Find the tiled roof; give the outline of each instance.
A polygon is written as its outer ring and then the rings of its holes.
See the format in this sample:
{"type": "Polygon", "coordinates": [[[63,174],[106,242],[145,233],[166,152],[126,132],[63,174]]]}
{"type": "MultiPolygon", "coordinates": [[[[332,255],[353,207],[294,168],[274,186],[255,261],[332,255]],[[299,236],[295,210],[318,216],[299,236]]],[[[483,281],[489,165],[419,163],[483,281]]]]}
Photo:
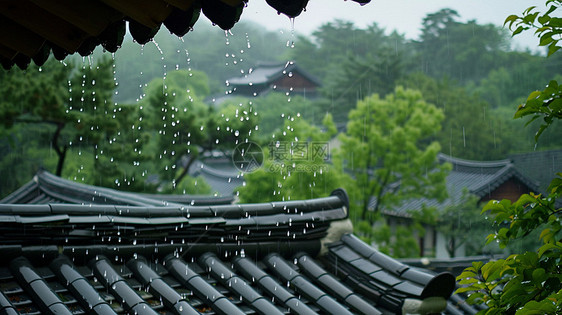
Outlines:
{"type": "Polygon", "coordinates": [[[236,188],[242,186],[244,182],[243,173],[236,169],[231,161],[229,160],[222,164],[222,169],[217,168],[213,164],[197,161],[190,167],[189,174],[194,177],[199,176],[203,177],[207,183],[211,186],[212,190],[223,196],[231,196],[236,188]]]}
{"type": "Polygon", "coordinates": [[[142,206],[189,205],[210,205],[229,204],[234,201],[234,197],[226,195],[223,197],[187,195],[145,194],[132,193],[119,191],[112,189],[78,183],[73,181],[63,179],[43,170],[39,170],[31,181],[0,201],[0,203],[23,204],[71,203],[72,204],[100,204],[142,206]]]}
{"type": "Polygon", "coordinates": [[[457,187],[456,191],[452,194],[453,198],[459,198],[463,188],[466,188],[471,193],[479,197],[485,196],[511,178],[514,177],[523,183],[532,190],[538,190],[538,184],[530,178],[523,175],[510,160],[488,161],[473,161],[460,159],[449,156],[443,154],[439,154],[439,158],[441,162],[447,162],[452,164],[453,168],[447,179],[448,187],[450,182],[451,188],[457,187]]]}
{"type": "MultiPolygon", "coordinates": [[[[422,209],[422,206],[443,208],[450,205],[458,204],[462,200],[464,190],[481,198],[487,195],[511,178],[516,178],[528,187],[533,191],[538,191],[538,183],[530,178],[522,174],[510,160],[486,161],[473,161],[456,158],[440,153],[438,156],[440,163],[451,163],[452,169],[446,179],[446,184],[449,197],[445,201],[441,202],[434,199],[420,198],[407,201],[387,212],[390,214],[404,216],[408,216],[409,211],[422,209]]],[[[374,204],[375,200],[370,202],[374,204]]]]}
{"type": "MultiPolygon", "coordinates": [[[[47,1],[19,0],[19,1],[0,1],[0,24],[3,30],[0,39],[0,62],[4,68],[9,69],[15,64],[22,69],[26,68],[32,59],[36,65],[42,65],[51,53],[60,60],[76,52],[83,56],[90,55],[98,45],[110,52],[115,52],[121,45],[127,28],[132,36],[138,43],[143,44],[151,40],[163,23],[172,34],[183,36],[193,27],[202,12],[209,20],[223,29],[230,29],[240,18],[247,0],[77,0],[51,0],[47,1]]],[[[272,9],[292,17],[299,15],[309,0],[266,0],[272,9]]],[[[363,4],[371,0],[353,0],[363,4]]]]}
{"type": "Polygon", "coordinates": [[[510,155],[509,157],[519,171],[526,176],[538,182],[540,192],[545,192],[550,182],[555,176],[556,172],[562,172],[562,149],[557,150],[539,151],[535,151],[528,153],[510,155]]]}
{"type": "Polygon", "coordinates": [[[449,273],[437,274],[405,265],[377,251],[351,234],[347,213],[349,201],[344,190],[336,190],[328,197],[307,200],[253,204],[194,206],[186,205],[142,206],[99,204],[0,204],[0,304],[0,314],[38,314],[42,313],[75,314],[91,313],[98,314],[130,313],[139,314],[347,314],[395,314],[407,309],[423,308],[456,314],[458,306],[447,302],[455,286],[454,277],[449,273]]]}
{"type": "Polygon", "coordinates": [[[246,85],[250,84],[257,85],[270,83],[278,79],[283,76],[293,72],[298,72],[309,80],[317,85],[320,85],[320,81],[299,67],[294,62],[290,61],[285,63],[273,62],[263,62],[256,64],[256,66],[252,67],[251,72],[242,76],[228,79],[229,84],[233,86],[240,85],[246,85]]]}
{"type": "Polygon", "coordinates": [[[405,304],[419,302],[435,312],[458,313],[458,305],[445,304],[455,286],[454,276],[447,273],[435,275],[399,263],[379,253],[350,234],[345,234],[339,242],[332,245],[327,257],[316,257],[314,252],[303,248],[295,254],[283,254],[283,248],[267,247],[259,249],[255,255],[246,250],[229,256],[210,246],[202,253],[198,251],[176,251],[171,254],[145,251],[142,255],[135,252],[121,253],[115,258],[115,253],[84,255],[84,251],[65,249],[60,255],[55,248],[42,254],[31,250],[16,256],[2,248],[0,250],[7,259],[6,264],[0,264],[0,314],[37,314],[41,313],[78,314],[89,312],[97,314],[131,313],[140,314],[335,314],[400,314],[405,304]]]}

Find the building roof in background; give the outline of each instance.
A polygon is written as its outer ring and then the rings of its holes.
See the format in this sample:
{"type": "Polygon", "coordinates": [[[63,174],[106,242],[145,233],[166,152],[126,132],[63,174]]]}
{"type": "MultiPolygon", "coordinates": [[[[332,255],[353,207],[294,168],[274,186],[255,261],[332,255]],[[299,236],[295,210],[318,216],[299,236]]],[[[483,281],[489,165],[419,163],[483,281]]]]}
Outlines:
{"type": "Polygon", "coordinates": [[[231,159],[214,160],[209,159],[204,162],[198,161],[194,162],[189,171],[190,176],[194,177],[201,176],[211,187],[213,192],[215,192],[223,196],[232,196],[236,188],[242,186],[244,183],[243,173],[236,169],[231,159]]]}
{"type": "Polygon", "coordinates": [[[532,178],[538,182],[540,192],[546,192],[548,186],[556,173],[560,172],[562,164],[562,149],[557,150],[539,151],[535,151],[527,153],[510,155],[509,158],[520,172],[526,176],[532,178]]]}
{"type": "MultiPolygon", "coordinates": [[[[523,174],[518,167],[508,159],[504,160],[490,161],[475,161],[456,158],[440,153],[437,157],[441,163],[451,163],[452,169],[446,179],[446,184],[449,197],[445,201],[441,202],[434,199],[420,198],[411,200],[403,203],[387,213],[392,215],[409,216],[409,211],[419,210],[423,207],[435,207],[442,209],[448,206],[457,204],[462,201],[465,191],[482,199],[492,194],[496,189],[509,180],[515,179],[522,183],[527,187],[529,191],[538,191],[539,187],[539,182],[534,179],[523,174]]],[[[374,199],[371,203],[375,203],[374,199]]]]}
{"type": "Polygon", "coordinates": [[[79,183],[61,178],[43,170],[39,170],[32,180],[17,190],[0,201],[0,203],[21,204],[44,204],[55,203],[88,204],[102,205],[106,204],[115,205],[138,206],[152,206],[157,207],[161,206],[202,205],[208,205],[229,204],[235,201],[233,195],[224,195],[223,197],[211,196],[203,196],[180,194],[173,195],[159,194],[144,194],[125,192],[107,188],[79,183]]]}
{"type": "Polygon", "coordinates": [[[262,62],[258,63],[245,75],[238,77],[234,77],[227,80],[231,86],[246,85],[252,84],[253,85],[261,85],[265,84],[267,85],[275,81],[284,76],[291,76],[295,73],[298,73],[317,86],[321,85],[319,80],[296,65],[296,63],[292,61],[286,62],[262,62]]]}
{"type": "MultiPolygon", "coordinates": [[[[242,0],[87,0],[20,0],[20,1],[0,1],[0,23],[2,30],[0,37],[0,62],[5,69],[11,68],[14,64],[23,69],[27,68],[32,59],[36,65],[42,65],[51,53],[59,60],[77,52],[84,57],[90,55],[96,47],[101,46],[109,52],[114,52],[121,46],[127,27],[131,35],[140,45],[152,39],[163,24],[172,34],[183,36],[192,28],[199,18],[201,12],[213,23],[226,30],[231,28],[240,18],[246,1],[242,0]]],[[[266,0],[272,9],[292,17],[299,15],[309,0],[266,0]]],[[[370,0],[353,0],[360,3],[366,3],[370,0]]]]}
{"type": "MultiPolygon", "coordinates": [[[[408,307],[428,307],[451,314],[459,314],[459,303],[449,299],[455,286],[454,277],[449,273],[438,274],[403,264],[379,252],[351,234],[351,224],[347,218],[349,202],[346,192],[338,188],[328,197],[306,200],[252,204],[215,205],[197,206],[163,203],[156,206],[151,198],[139,197],[136,205],[98,204],[100,195],[90,203],[6,204],[0,205],[0,290],[0,312],[8,314],[35,314],[44,313],[81,314],[89,312],[108,314],[124,312],[140,314],[287,314],[291,313],[308,314],[324,313],[343,314],[396,314],[408,307]]],[[[101,195],[111,198],[116,197],[100,189],[101,195]]]]}

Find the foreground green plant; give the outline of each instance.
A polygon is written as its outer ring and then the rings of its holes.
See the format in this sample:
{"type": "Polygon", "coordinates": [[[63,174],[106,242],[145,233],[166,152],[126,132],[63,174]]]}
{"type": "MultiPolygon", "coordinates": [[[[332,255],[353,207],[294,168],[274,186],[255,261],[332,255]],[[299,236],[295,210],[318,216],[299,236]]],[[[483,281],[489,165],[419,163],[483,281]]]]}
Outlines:
{"type": "MultiPolygon", "coordinates": [[[[524,194],[514,203],[507,200],[489,202],[481,212],[489,215],[498,232],[488,235],[487,243],[496,242],[503,248],[515,240],[520,239],[536,231],[540,231],[539,238],[543,244],[535,251],[529,251],[486,263],[475,262],[457,278],[461,287],[455,293],[467,293],[468,297],[466,301],[470,304],[483,304],[488,307],[478,314],[562,314],[562,245],[560,232],[562,228],[560,221],[562,208],[558,208],[557,200],[562,193],[562,173],[557,173],[547,189],[548,196],[533,194],[524,194]]],[[[522,16],[511,15],[504,22],[511,27],[516,26],[513,36],[531,28],[536,28],[535,34],[540,37],[540,46],[548,46],[548,56],[560,49],[558,44],[562,37],[562,18],[550,17],[552,13],[562,6],[562,0],[547,0],[546,5],[550,8],[542,15],[532,7],[525,10],[522,16]]],[[[536,142],[545,129],[555,121],[562,119],[562,90],[556,81],[552,80],[543,91],[534,91],[516,111],[515,118],[531,115],[530,122],[541,117],[544,121],[535,136],[536,142]]]]}
{"type": "MultiPolygon", "coordinates": [[[[505,19],[504,25],[508,25],[514,36],[524,31],[531,29],[535,29],[535,35],[539,37],[539,46],[548,47],[547,56],[550,56],[561,48],[560,43],[562,39],[562,18],[553,15],[554,12],[562,7],[562,0],[547,0],[545,4],[549,9],[542,15],[537,11],[535,6],[528,7],[521,16],[511,15],[505,19]]],[[[515,118],[520,118],[531,115],[527,125],[536,119],[542,117],[544,122],[535,135],[536,142],[544,130],[553,123],[554,119],[562,119],[562,88],[556,80],[551,80],[543,91],[535,91],[530,94],[525,102],[519,106],[515,114],[515,118]]]]}
{"type": "Polygon", "coordinates": [[[479,313],[484,314],[562,314],[562,243],[560,239],[560,232],[562,228],[560,220],[561,208],[556,208],[556,202],[562,192],[562,173],[557,173],[558,177],[552,181],[548,189],[549,196],[536,195],[532,193],[522,195],[516,202],[512,203],[508,200],[496,201],[490,201],[481,212],[492,216],[492,223],[498,228],[497,232],[489,235],[486,243],[497,242],[502,249],[513,241],[524,237],[536,229],[540,229],[540,238],[542,244],[537,251],[530,251],[520,254],[513,254],[506,258],[484,264],[476,261],[457,278],[462,286],[455,293],[468,293],[467,302],[471,304],[485,304],[488,308],[479,313]]]}

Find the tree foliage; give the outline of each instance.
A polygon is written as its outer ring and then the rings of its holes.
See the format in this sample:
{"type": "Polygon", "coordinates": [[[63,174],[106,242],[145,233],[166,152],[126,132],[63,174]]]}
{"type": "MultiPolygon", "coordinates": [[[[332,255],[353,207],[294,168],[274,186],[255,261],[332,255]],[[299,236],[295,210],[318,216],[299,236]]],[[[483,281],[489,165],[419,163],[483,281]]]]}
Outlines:
{"type": "Polygon", "coordinates": [[[501,116],[495,115],[489,104],[476,95],[472,94],[465,88],[450,80],[444,79],[435,79],[421,73],[413,73],[398,82],[406,87],[421,90],[425,100],[442,110],[445,115],[441,129],[435,132],[434,137],[441,145],[442,152],[455,157],[473,160],[492,160],[504,158],[508,152],[514,149],[515,145],[514,133],[518,131],[509,124],[508,119],[501,116]]]}
{"type": "Polygon", "coordinates": [[[443,209],[440,209],[436,212],[437,218],[435,226],[437,231],[441,233],[447,241],[446,248],[449,257],[456,257],[456,250],[465,245],[465,251],[467,256],[482,254],[484,241],[481,236],[487,233],[491,230],[491,225],[484,217],[480,215],[481,208],[478,203],[478,198],[470,193],[465,189],[462,194],[461,198],[443,209]]]}
{"type": "Polygon", "coordinates": [[[441,122],[444,117],[442,111],[432,105],[425,102],[419,91],[408,90],[398,87],[395,92],[382,99],[376,94],[359,101],[356,108],[350,112],[347,132],[340,135],[341,147],[339,154],[338,166],[351,173],[357,186],[358,195],[351,197],[358,202],[358,218],[374,223],[373,216],[383,209],[390,210],[405,199],[421,197],[434,198],[442,200],[446,197],[445,180],[447,167],[438,163],[436,157],[441,148],[437,141],[428,141],[432,135],[440,129],[441,122]]]}
{"type": "Polygon", "coordinates": [[[273,200],[293,200],[315,198],[329,195],[335,189],[341,187],[346,175],[340,172],[327,162],[330,158],[329,140],[337,133],[330,114],[325,117],[322,127],[312,126],[298,114],[294,116],[287,116],[284,121],[283,129],[274,134],[274,138],[263,147],[266,158],[264,165],[256,171],[244,175],[245,185],[238,190],[241,202],[269,202],[273,200]]]}
{"type": "Polygon", "coordinates": [[[494,66],[508,47],[507,40],[507,34],[500,28],[491,24],[481,25],[473,21],[462,23],[457,20],[459,16],[455,10],[449,9],[443,9],[437,12],[429,14],[423,19],[421,40],[416,44],[420,54],[423,72],[435,78],[447,77],[462,82],[466,82],[484,77],[494,66]]]}
{"type": "Polygon", "coordinates": [[[251,138],[257,122],[255,113],[250,105],[241,103],[237,105],[230,104],[219,110],[206,104],[202,101],[209,93],[208,78],[203,72],[195,71],[178,70],[170,73],[165,79],[155,79],[148,85],[143,103],[146,116],[145,122],[146,128],[151,137],[151,146],[156,152],[158,158],[151,163],[160,176],[161,180],[170,182],[174,188],[186,177],[193,162],[207,153],[217,150],[232,148],[240,141],[251,138]]]}
{"type": "MultiPolygon", "coordinates": [[[[562,212],[560,207],[559,198],[562,193],[562,173],[557,173],[547,190],[548,195],[544,196],[532,193],[523,195],[514,203],[507,200],[489,202],[481,212],[490,215],[497,231],[487,237],[487,243],[496,241],[503,247],[518,239],[524,238],[536,231],[540,231],[539,239],[543,242],[536,251],[513,254],[506,258],[486,263],[475,262],[458,277],[461,287],[456,293],[469,293],[468,303],[484,303],[488,308],[480,312],[484,314],[560,314],[562,310],[562,250],[560,217],[562,212]]],[[[561,1],[549,0],[545,3],[551,7],[542,15],[531,7],[524,11],[522,16],[510,15],[505,21],[511,26],[515,25],[514,36],[530,28],[534,28],[541,41],[540,45],[549,45],[549,55],[558,50],[556,45],[562,33],[561,19],[550,16],[560,7],[561,1]]],[[[540,137],[541,133],[556,120],[560,119],[560,111],[556,105],[560,99],[560,91],[556,82],[552,80],[545,90],[532,92],[525,103],[518,107],[515,118],[533,114],[532,120],[542,116],[545,122],[539,129],[535,138],[540,137]]]]}

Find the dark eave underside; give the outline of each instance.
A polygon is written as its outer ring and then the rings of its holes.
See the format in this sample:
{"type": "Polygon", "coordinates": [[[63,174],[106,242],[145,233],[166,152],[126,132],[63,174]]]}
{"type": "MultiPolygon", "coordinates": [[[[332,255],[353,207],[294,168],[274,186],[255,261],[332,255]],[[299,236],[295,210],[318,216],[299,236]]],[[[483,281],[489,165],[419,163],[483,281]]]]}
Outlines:
{"type": "MultiPolygon", "coordinates": [[[[121,46],[127,27],[131,35],[140,45],[151,40],[163,24],[171,33],[181,37],[191,30],[202,13],[214,24],[226,30],[231,28],[239,21],[247,0],[20,0],[16,1],[0,1],[0,62],[4,68],[8,69],[15,65],[24,70],[32,61],[40,67],[52,53],[59,61],[77,52],[84,57],[90,55],[96,47],[101,46],[107,51],[114,52],[121,46]]],[[[307,5],[308,0],[266,0],[272,9],[292,17],[298,16],[307,5]]],[[[352,0],[364,4],[371,0],[352,0]]]]}

